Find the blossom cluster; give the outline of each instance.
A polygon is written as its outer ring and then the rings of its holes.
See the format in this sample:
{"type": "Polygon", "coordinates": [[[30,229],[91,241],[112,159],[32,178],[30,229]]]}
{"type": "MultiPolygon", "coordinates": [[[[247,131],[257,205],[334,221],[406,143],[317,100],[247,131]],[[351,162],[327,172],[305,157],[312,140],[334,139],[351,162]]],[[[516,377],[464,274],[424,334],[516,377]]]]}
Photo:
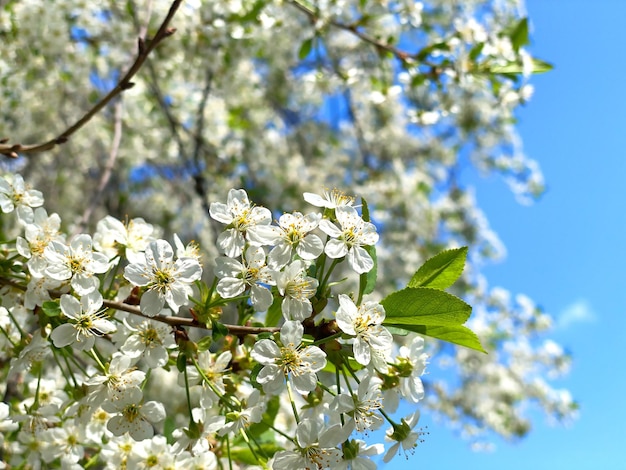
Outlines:
{"type": "MultiPolygon", "coordinates": [[[[243,189],[230,189],[225,202],[210,203],[209,216],[225,226],[216,243],[221,254],[210,263],[215,278],[205,284],[202,258],[193,242],[185,246],[177,235],[173,245],[158,236],[158,229],[140,218],[123,222],[108,215],[97,224],[95,234],[65,235],[59,215],[46,213],[42,194],[27,187],[19,174],[0,177],[0,206],[5,213],[14,213],[15,240],[4,242],[0,276],[0,350],[6,367],[0,369],[5,384],[0,411],[1,445],[5,461],[15,467],[80,469],[96,463],[103,468],[270,468],[275,469],[376,468],[372,458],[384,452],[384,443],[365,442],[371,432],[387,425],[385,462],[391,460],[401,449],[411,452],[424,432],[416,428],[420,411],[397,417],[400,400],[415,404],[425,396],[421,378],[427,363],[423,339],[414,333],[401,338],[401,345],[384,325],[385,309],[380,303],[365,298],[346,277],[372,277],[375,264],[374,247],[379,237],[375,225],[359,212],[354,199],[334,191],[319,195],[306,193],[303,198],[316,208],[310,213],[284,213],[274,223],[269,209],[252,204],[243,189]]],[[[6,241],[11,220],[2,225],[6,241]]]]}

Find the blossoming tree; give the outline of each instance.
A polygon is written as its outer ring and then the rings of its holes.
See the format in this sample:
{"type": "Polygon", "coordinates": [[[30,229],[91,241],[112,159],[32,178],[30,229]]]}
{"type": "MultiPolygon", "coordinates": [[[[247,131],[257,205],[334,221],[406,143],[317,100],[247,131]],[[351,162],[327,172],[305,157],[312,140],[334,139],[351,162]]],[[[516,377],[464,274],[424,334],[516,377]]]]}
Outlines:
{"type": "Polygon", "coordinates": [[[535,163],[523,156],[512,124],[515,108],[530,98],[529,76],[550,66],[527,53],[528,22],[518,1],[418,2],[262,0],[200,1],[11,1],[0,2],[0,98],[0,154],[4,155],[0,194],[2,240],[0,330],[1,369],[4,399],[0,407],[2,459],[17,467],[198,468],[374,468],[373,457],[384,453],[385,462],[420,441],[419,411],[427,409],[445,417],[475,439],[491,431],[507,437],[524,436],[531,426],[522,410],[533,400],[555,418],[571,418],[576,407],[567,391],[553,390],[546,377],[566,371],[570,360],[556,343],[536,337],[551,321],[529,298],[488,286],[479,269],[485,261],[502,256],[503,248],[458,175],[467,164],[503,175],[523,202],[541,193],[543,180],[535,163]],[[447,383],[433,372],[423,385],[428,350],[432,363],[453,362],[457,379],[447,383]],[[364,434],[385,427],[387,444],[364,439],[364,434]]]}

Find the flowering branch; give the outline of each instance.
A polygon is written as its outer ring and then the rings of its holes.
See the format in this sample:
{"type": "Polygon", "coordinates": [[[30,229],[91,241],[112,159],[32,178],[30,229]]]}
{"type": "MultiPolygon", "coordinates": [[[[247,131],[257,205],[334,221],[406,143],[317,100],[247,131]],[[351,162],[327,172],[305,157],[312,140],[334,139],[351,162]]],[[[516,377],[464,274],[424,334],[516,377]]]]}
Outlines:
{"type": "MultiPolygon", "coordinates": [[[[329,20],[328,24],[348,32],[368,43],[374,46],[376,49],[390,53],[403,62],[413,62],[416,58],[417,54],[412,54],[380,41],[367,34],[360,30],[358,24],[348,24],[335,20],[329,20]]],[[[320,19],[316,12],[305,5],[295,0],[289,0],[289,3],[308,16],[310,21],[314,25],[320,19]]]]}
{"type": "Polygon", "coordinates": [[[9,145],[9,144],[0,145],[0,154],[4,155],[11,158],[17,158],[19,153],[35,153],[49,150],[57,146],[66,143],[70,137],[87,123],[107,105],[112,100],[116,97],[135,85],[131,80],[140,69],[152,51],[157,47],[160,42],[175,33],[175,29],[168,26],[183,0],[174,0],[167,15],[155,35],[152,39],[145,39],[141,37],[138,40],[138,51],[137,56],[130,68],[113,89],[98,102],[84,115],[75,123],[58,136],[43,143],[30,145],[16,144],[9,145]]]}
{"type": "MultiPolygon", "coordinates": [[[[139,307],[133,306],[125,303],[108,300],[103,300],[103,305],[108,308],[123,311],[146,318],[164,323],[174,327],[190,327],[211,330],[210,327],[192,318],[188,318],[173,316],[158,315],[152,316],[144,315],[141,311],[139,307]]],[[[274,327],[257,327],[225,324],[222,325],[228,329],[229,333],[237,336],[241,335],[266,333],[274,333],[281,329],[274,327]]]]}

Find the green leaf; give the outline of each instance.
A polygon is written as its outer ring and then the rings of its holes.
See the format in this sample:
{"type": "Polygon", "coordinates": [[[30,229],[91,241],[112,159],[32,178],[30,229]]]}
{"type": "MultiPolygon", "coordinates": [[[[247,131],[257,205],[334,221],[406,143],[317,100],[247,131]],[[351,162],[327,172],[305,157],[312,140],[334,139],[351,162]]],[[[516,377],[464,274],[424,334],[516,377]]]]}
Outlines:
{"type": "Polygon", "coordinates": [[[480,55],[481,54],[484,47],[485,43],[481,42],[473,46],[469,54],[469,59],[474,62],[476,61],[476,60],[480,55]]]}
{"type": "Polygon", "coordinates": [[[215,320],[212,324],[212,334],[213,340],[217,341],[218,340],[224,337],[229,334],[229,331],[227,327],[223,324],[215,320]]]}
{"type": "MultiPolygon", "coordinates": [[[[360,283],[359,287],[361,299],[363,295],[371,294],[375,288],[377,277],[377,261],[376,248],[373,246],[364,246],[364,248],[371,257],[374,263],[373,268],[368,272],[360,275],[360,283]]],[[[361,198],[362,202],[362,217],[365,222],[371,222],[368,204],[364,198],[361,198]]]]}
{"type": "Polygon", "coordinates": [[[409,287],[391,294],[381,301],[386,313],[386,318],[383,324],[404,325],[455,326],[465,323],[471,314],[472,307],[459,298],[443,291],[435,289],[422,287],[413,288],[409,287]]]}
{"type": "Polygon", "coordinates": [[[428,287],[442,290],[451,286],[460,276],[464,267],[468,249],[466,246],[461,248],[446,250],[427,260],[419,269],[408,283],[408,287],[428,287]]]}
{"type": "Polygon", "coordinates": [[[282,317],[282,303],[283,297],[275,297],[272,304],[269,308],[266,314],[265,326],[270,327],[277,326],[279,322],[282,317]]]}
{"type": "Polygon", "coordinates": [[[520,48],[524,46],[529,44],[529,30],[528,17],[521,19],[515,27],[510,35],[510,39],[514,50],[518,52],[520,48]]]}
{"type": "Polygon", "coordinates": [[[198,341],[197,344],[198,351],[205,351],[209,350],[210,347],[213,342],[212,336],[208,335],[198,341]]]}
{"type": "MultiPolygon", "coordinates": [[[[505,65],[490,65],[488,71],[490,73],[504,75],[517,75],[523,73],[523,66],[521,62],[510,62],[505,65]]],[[[540,59],[532,58],[532,68],[531,73],[536,74],[544,73],[553,70],[553,65],[540,59]]]]}
{"type": "Polygon", "coordinates": [[[179,353],[176,362],[176,366],[179,372],[184,372],[186,367],[187,362],[187,358],[186,354],[182,353],[179,353]]]}
{"type": "Polygon", "coordinates": [[[304,60],[309,54],[312,49],[313,43],[315,37],[312,37],[307,39],[302,43],[298,52],[298,56],[299,60],[304,60]]]}
{"type": "Polygon", "coordinates": [[[487,353],[481,344],[476,334],[468,328],[462,325],[452,326],[435,326],[417,325],[385,324],[393,334],[396,328],[400,333],[409,331],[448,342],[454,344],[472,349],[480,352],[487,353]]]}
{"type": "Polygon", "coordinates": [[[61,314],[61,310],[60,305],[57,301],[47,301],[42,304],[42,309],[45,315],[49,317],[55,317],[60,315],[61,314]]]}
{"type": "Polygon", "coordinates": [[[272,442],[260,443],[254,454],[248,447],[242,447],[230,450],[230,454],[233,461],[255,466],[266,462],[264,461],[259,461],[257,454],[270,456],[283,449],[284,448],[272,442]]]}

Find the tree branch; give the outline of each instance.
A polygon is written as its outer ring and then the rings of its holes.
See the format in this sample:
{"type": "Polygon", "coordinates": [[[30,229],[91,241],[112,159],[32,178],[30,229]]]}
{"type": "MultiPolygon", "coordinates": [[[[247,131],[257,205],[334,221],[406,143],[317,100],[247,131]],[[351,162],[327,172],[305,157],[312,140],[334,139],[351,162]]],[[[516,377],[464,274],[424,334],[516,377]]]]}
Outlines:
{"type": "Polygon", "coordinates": [[[55,138],[43,143],[28,145],[17,144],[9,145],[8,144],[0,145],[0,154],[13,158],[17,158],[19,153],[25,154],[46,151],[63,144],[76,132],[88,122],[113,99],[128,89],[132,88],[134,84],[131,80],[143,65],[149,55],[158,45],[161,41],[170,36],[175,32],[175,28],[170,28],[169,24],[183,0],[174,0],[171,5],[167,15],[161,24],[155,36],[151,39],[139,37],[138,42],[138,51],[136,59],[127,72],[113,89],[97,103],[84,115],[75,123],[55,138]]]}
{"type": "MultiPolygon", "coordinates": [[[[330,20],[328,24],[351,33],[351,34],[372,45],[377,49],[390,53],[403,62],[413,62],[416,58],[416,54],[412,54],[380,41],[369,35],[361,31],[357,25],[347,24],[334,20],[330,20]]],[[[314,24],[320,19],[316,12],[305,5],[296,0],[288,0],[288,3],[292,5],[299,10],[308,16],[311,23],[314,24]]]]}
{"type": "Polygon", "coordinates": [[[87,226],[91,217],[99,202],[109,182],[118,155],[122,137],[122,101],[118,100],[114,106],[114,133],[108,158],[104,168],[96,191],[89,206],[86,208],[76,229],[76,233],[82,232],[87,226]]]}
{"type": "MultiPolygon", "coordinates": [[[[192,318],[188,318],[182,317],[157,315],[152,317],[142,314],[139,307],[119,302],[108,300],[104,300],[103,305],[108,308],[123,311],[149,319],[165,323],[171,326],[192,327],[208,330],[212,329],[204,324],[199,322],[192,318]]],[[[257,334],[265,332],[273,333],[281,330],[276,327],[254,327],[226,324],[224,324],[230,334],[236,335],[257,334]]]]}

